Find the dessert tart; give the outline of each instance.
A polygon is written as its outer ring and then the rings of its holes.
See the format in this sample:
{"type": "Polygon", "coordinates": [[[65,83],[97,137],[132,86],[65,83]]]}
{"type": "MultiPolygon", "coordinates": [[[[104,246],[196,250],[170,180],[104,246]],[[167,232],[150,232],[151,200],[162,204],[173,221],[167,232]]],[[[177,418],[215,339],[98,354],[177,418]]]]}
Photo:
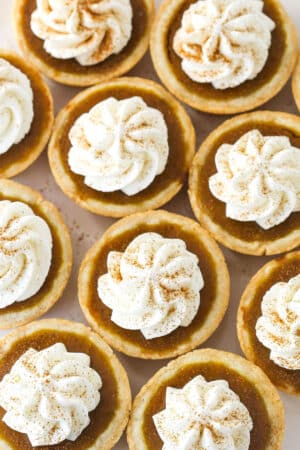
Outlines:
{"type": "Polygon", "coordinates": [[[52,96],[48,87],[37,70],[30,65],[16,54],[8,50],[0,49],[1,98],[0,111],[0,178],[9,178],[15,176],[29,167],[38,157],[47,145],[52,129],[54,117],[52,96]]]}
{"type": "Polygon", "coordinates": [[[28,187],[9,180],[1,179],[0,184],[0,329],[7,329],[27,323],[47,312],[61,296],[65,288],[69,278],[72,266],[72,249],[70,235],[61,215],[53,204],[47,201],[37,192],[28,187]]]}
{"type": "Polygon", "coordinates": [[[277,94],[287,82],[296,63],[298,42],[296,29],[279,0],[261,0],[257,1],[233,0],[164,0],[159,9],[151,32],[150,49],[155,68],[162,81],[172,93],[189,105],[198,110],[218,114],[231,114],[251,110],[263,104],[277,94]]]}
{"type": "Polygon", "coordinates": [[[0,386],[0,438],[1,448],[29,450],[37,447],[41,450],[55,449],[64,450],[110,450],[119,439],[127,423],[131,404],[131,392],[126,372],[110,348],[98,335],[82,324],[60,319],[50,319],[38,321],[22,327],[1,339],[0,386]]]}
{"type": "Polygon", "coordinates": [[[294,115],[280,112],[259,111],[235,117],[225,122],[210,134],[202,144],[194,159],[190,173],[189,184],[189,195],[194,213],[203,226],[207,228],[219,242],[237,252],[254,255],[272,255],[290,250],[300,245],[300,118],[294,115]]]}
{"type": "Polygon", "coordinates": [[[205,341],[218,327],[227,309],[229,296],[229,275],[223,255],[214,240],[194,221],[188,218],[161,210],[135,214],[122,219],[110,227],[87,253],[80,268],[78,285],[80,305],[88,322],[113,348],[130,356],[147,359],[159,359],[173,357],[193,349],[205,341]]]}
{"type": "Polygon", "coordinates": [[[53,134],[49,146],[49,156],[50,166],[57,183],[65,193],[83,207],[94,213],[112,217],[120,217],[134,213],[160,207],[171,199],[182,187],[194,154],[195,134],[191,120],[181,105],[159,85],[149,80],[123,77],[95,86],[80,93],[63,108],[57,117],[53,134]]]}
{"type": "Polygon", "coordinates": [[[63,84],[75,86],[89,86],[122,75],[130,70],[142,57],[148,48],[150,29],[154,12],[154,0],[96,0],[70,1],[66,0],[55,2],[48,0],[44,1],[34,0],[14,0],[14,25],[19,46],[31,63],[48,77],[63,84]]]}
{"type": "Polygon", "coordinates": [[[292,85],[294,97],[296,103],[299,110],[300,112],[300,58],[299,56],[298,61],[295,71],[294,70],[292,85]]]}
{"type": "Polygon", "coordinates": [[[300,395],[300,354],[299,333],[300,313],[299,306],[300,284],[300,251],[288,253],[279,259],[271,261],[261,268],[251,280],[245,290],[241,299],[238,315],[238,334],[241,346],[246,357],[262,368],[273,383],[280,389],[294,395],[300,395]]]}
{"type": "Polygon", "coordinates": [[[127,433],[129,450],[137,450],[197,448],[205,450],[213,449],[218,450],[230,449],[241,450],[281,450],[284,428],[284,413],[283,406],[276,390],[265,375],[258,367],[237,355],[217,350],[205,349],[194,351],[180,357],[158,371],[142,389],[135,399],[127,433]]]}

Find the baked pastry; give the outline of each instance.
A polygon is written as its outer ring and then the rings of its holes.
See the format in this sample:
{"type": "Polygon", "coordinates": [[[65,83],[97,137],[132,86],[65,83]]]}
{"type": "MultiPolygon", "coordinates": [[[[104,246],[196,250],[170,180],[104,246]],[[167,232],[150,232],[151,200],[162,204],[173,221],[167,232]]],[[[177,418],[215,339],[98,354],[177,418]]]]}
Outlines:
{"type": "Polygon", "coordinates": [[[240,253],[259,255],[265,254],[270,255],[287,251],[297,247],[300,243],[300,118],[294,115],[280,112],[258,111],[230,119],[214,130],[202,144],[194,159],[190,173],[189,184],[189,195],[194,213],[203,226],[207,228],[219,242],[240,253]]]}
{"type": "Polygon", "coordinates": [[[229,296],[229,277],[224,257],[213,239],[195,222],[188,218],[161,210],[132,215],[119,221],[108,229],[101,238],[87,253],[80,268],[78,284],[80,305],[89,324],[114,348],[128,355],[146,359],[159,359],[173,357],[193,349],[205,341],[213,333],[220,323],[227,309],[229,296]]]}
{"type": "Polygon", "coordinates": [[[300,110],[300,56],[298,59],[298,64],[297,62],[296,68],[293,75],[292,85],[294,97],[296,103],[299,110],[300,110]]]}
{"type": "Polygon", "coordinates": [[[134,401],[133,408],[127,431],[127,437],[130,450],[138,450],[196,448],[222,450],[226,449],[243,450],[281,450],[284,428],[284,412],[282,403],[276,390],[265,375],[258,367],[237,355],[217,350],[203,349],[188,353],[171,362],[155,374],[141,390],[134,401]]]}
{"type": "Polygon", "coordinates": [[[34,322],[18,329],[1,339],[0,386],[0,408],[2,420],[0,422],[0,437],[1,445],[12,450],[29,450],[37,446],[42,449],[110,450],[119,439],[127,423],[131,404],[131,395],[128,379],[125,371],[108,345],[96,334],[82,324],[60,319],[51,319],[34,322]]]}
{"type": "Polygon", "coordinates": [[[167,202],[181,189],[194,154],[195,140],[195,132],[190,119],[181,105],[159,85],[149,80],[138,78],[119,78],[96,86],[78,94],[70,103],[65,106],[56,118],[55,128],[49,146],[49,156],[50,166],[57,183],[65,193],[83,207],[94,213],[112,217],[120,217],[133,213],[158,208],[167,202]]]}
{"type": "Polygon", "coordinates": [[[162,81],[173,94],[195,109],[216,114],[231,114],[251,110],[261,105],[276,95],[287,82],[296,63],[298,42],[296,29],[279,0],[261,0],[257,1],[235,0],[164,0],[159,9],[151,32],[150,49],[155,68],[162,81]]]}
{"type": "Polygon", "coordinates": [[[45,148],[51,133],[54,118],[52,97],[49,89],[37,70],[30,65],[16,54],[8,50],[0,49],[1,102],[0,109],[0,119],[1,123],[0,136],[0,178],[7,178],[15,176],[30,166],[38,157],[45,148]]]}
{"type": "Polygon", "coordinates": [[[67,0],[56,2],[48,0],[44,1],[28,0],[15,0],[13,14],[15,30],[19,46],[30,62],[48,77],[63,84],[75,86],[86,86],[96,84],[121,75],[129,71],[142,57],[148,48],[150,29],[154,12],[154,0],[87,0],[71,2],[67,0]]]}
{"type": "Polygon", "coordinates": [[[261,268],[251,280],[245,290],[241,299],[238,316],[238,335],[242,349],[247,358],[251,360],[263,369],[272,382],[280,389],[295,395],[300,395],[300,360],[299,327],[300,316],[299,305],[300,283],[300,252],[292,252],[279,259],[271,261],[261,268]]]}
{"type": "Polygon", "coordinates": [[[43,199],[39,193],[28,187],[9,180],[1,179],[0,184],[0,278],[0,329],[6,329],[19,326],[35,319],[48,311],[62,295],[68,281],[72,266],[72,247],[69,232],[59,212],[53,204],[43,199]]]}

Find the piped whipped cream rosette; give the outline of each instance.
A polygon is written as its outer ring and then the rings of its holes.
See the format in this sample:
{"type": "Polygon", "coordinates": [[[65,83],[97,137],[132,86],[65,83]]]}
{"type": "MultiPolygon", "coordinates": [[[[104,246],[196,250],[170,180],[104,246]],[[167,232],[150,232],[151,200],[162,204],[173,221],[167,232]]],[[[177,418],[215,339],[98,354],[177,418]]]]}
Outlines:
{"type": "Polygon", "coordinates": [[[288,137],[282,136],[264,136],[257,130],[252,130],[245,134],[232,145],[224,143],[217,151],[215,158],[217,173],[210,177],[209,186],[211,193],[219,200],[226,203],[226,217],[240,221],[254,221],[262,228],[267,230],[283,222],[294,212],[300,211],[300,149],[292,146],[288,137]]]}
{"type": "Polygon", "coordinates": [[[139,330],[147,340],[167,335],[181,326],[186,327],[192,322],[198,311],[200,303],[200,291],[204,285],[203,278],[198,263],[198,257],[187,250],[186,245],[181,239],[175,239],[165,238],[156,233],[149,232],[137,236],[127,247],[124,252],[110,252],[107,259],[108,273],[100,277],[98,281],[98,294],[102,302],[112,310],[111,320],[120,327],[131,330],[139,330]]]}
{"type": "Polygon", "coordinates": [[[0,308],[4,308],[14,303],[28,299],[38,292],[44,283],[50,268],[52,256],[52,236],[48,225],[45,220],[35,214],[29,206],[24,203],[18,201],[14,202],[3,199],[0,203],[0,308]]]}
{"type": "Polygon", "coordinates": [[[31,17],[31,29],[36,36],[44,41],[44,50],[57,59],[68,59],[75,58],[78,63],[83,66],[94,65],[103,61],[112,55],[120,53],[127,44],[132,34],[132,9],[130,0],[37,0],[37,7],[31,17]]]}
{"type": "Polygon", "coordinates": [[[271,33],[276,24],[263,12],[264,2],[259,0],[200,0],[188,7],[183,16],[181,26],[174,35],[173,47],[178,56],[182,59],[182,70],[193,80],[200,83],[211,83],[215,89],[224,89],[236,87],[248,80],[254,79],[262,70],[266,63],[271,45],[271,33]]]}
{"type": "Polygon", "coordinates": [[[286,282],[280,282],[273,285],[266,293],[263,298],[261,306],[262,314],[256,324],[256,331],[257,337],[262,344],[270,350],[270,359],[276,364],[286,369],[293,370],[300,370],[300,274],[286,282]]]}
{"type": "Polygon", "coordinates": [[[27,76],[17,68],[4,59],[0,57],[0,155],[6,153],[14,144],[18,144],[29,132],[33,119],[34,114],[33,109],[33,93],[30,82],[27,76]]]}
{"type": "Polygon", "coordinates": [[[84,183],[97,191],[106,192],[112,192],[120,190],[128,196],[132,196],[145,189],[152,183],[155,177],[163,172],[167,163],[169,151],[167,126],[162,113],[158,109],[149,107],[140,96],[121,100],[111,97],[95,105],[89,112],[82,115],[77,119],[70,131],[69,136],[72,146],[69,152],[68,159],[71,170],[75,173],[84,176],[84,183]]]}
{"type": "Polygon", "coordinates": [[[82,432],[90,424],[89,412],[95,409],[100,401],[100,390],[102,386],[101,376],[90,366],[90,357],[83,353],[74,353],[68,352],[64,344],[58,343],[38,352],[31,348],[24,353],[15,363],[10,371],[0,383],[0,406],[6,411],[2,419],[9,427],[21,433],[26,433],[33,447],[51,445],[56,445],[66,440],[76,441],[82,432]]]}
{"type": "Polygon", "coordinates": [[[157,414],[153,418],[156,429],[163,443],[162,450],[248,450],[250,445],[250,433],[253,427],[253,423],[248,410],[240,400],[238,395],[230,389],[226,380],[206,381],[204,377],[200,375],[194,378],[181,389],[166,387],[166,406],[164,410],[157,414]]]}

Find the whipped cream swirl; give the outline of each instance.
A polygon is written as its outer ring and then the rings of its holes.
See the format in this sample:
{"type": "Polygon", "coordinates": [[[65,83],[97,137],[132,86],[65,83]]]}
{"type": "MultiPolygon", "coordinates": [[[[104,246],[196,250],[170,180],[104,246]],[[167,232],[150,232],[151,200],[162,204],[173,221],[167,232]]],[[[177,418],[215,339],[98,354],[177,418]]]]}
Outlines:
{"type": "Polygon", "coordinates": [[[72,171],[84,177],[85,184],[98,191],[109,192],[120,190],[129,196],[134,195],[148,187],[157,175],[161,174],[166,166],[169,152],[168,141],[168,131],[163,115],[159,110],[147,106],[141,97],[133,97],[123,100],[118,100],[114,98],[109,98],[97,104],[87,113],[82,115],[78,118],[70,131],[69,136],[72,146],[69,152],[69,164],[72,171]]]}
{"type": "Polygon", "coordinates": [[[264,229],[269,229],[285,221],[293,212],[300,211],[300,149],[292,146],[288,137],[282,136],[264,136],[257,130],[253,130],[243,135],[234,145],[224,144],[217,150],[215,160],[218,173],[209,178],[209,187],[212,194],[218,199],[226,203],[226,216],[239,221],[254,221],[264,229]]]}
{"type": "Polygon", "coordinates": [[[4,59],[0,58],[0,154],[6,153],[14,144],[18,144],[26,135],[29,131],[32,123],[34,114],[33,107],[33,93],[30,82],[27,76],[17,68],[4,59]]]}
{"type": "Polygon", "coordinates": [[[166,391],[166,408],[157,414],[153,418],[157,431],[163,443],[162,450],[248,450],[250,445],[250,432],[254,426],[248,410],[240,400],[237,394],[230,389],[227,381],[219,380],[208,382],[200,375],[194,378],[181,389],[168,387],[166,391]]]}
{"type": "Polygon", "coordinates": [[[78,63],[83,66],[94,65],[103,61],[112,55],[120,53],[127,44],[132,34],[132,9],[130,0],[37,0],[37,8],[31,15],[31,29],[36,36],[44,41],[44,50],[57,59],[68,59],[75,58],[78,63]]]}
{"type": "Polygon", "coordinates": [[[236,87],[246,81],[254,79],[262,70],[267,60],[271,43],[271,33],[276,24],[267,16],[263,12],[264,3],[260,0],[200,0],[188,7],[183,16],[181,26],[175,34],[173,45],[174,50],[182,60],[182,70],[193,80],[200,83],[211,83],[215,89],[224,89],[236,87]]]}
{"type": "Polygon", "coordinates": [[[179,239],[167,239],[156,233],[149,232],[140,235],[131,242],[123,253],[113,251],[109,253],[107,263],[109,272],[98,279],[98,294],[103,303],[112,309],[111,320],[121,327],[130,330],[139,330],[147,340],[167,335],[180,326],[188,326],[192,321],[197,313],[200,303],[200,291],[204,284],[197,256],[187,250],[184,242],[179,239]]]}
{"type": "Polygon", "coordinates": [[[280,366],[287,369],[294,370],[300,370],[300,274],[286,282],[280,282],[273,285],[266,293],[263,298],[261,306],[262,310],[262,315],[258,320],[256,324],[256,332],[258,340],[266,347],[270,350],[270,359],[280,366]]]}
{"type": "Polygon", "coordinates": [[[56,445],[67,439],[74,442],[90,423],[89,412],[95,409],[101,400],[99,390],[102,386],[102,382],[98,373],[90,367],[90,358],[87,354],[68,352],[64,344],[58,343],[38,352],[32,348],[27,351],[16,361],[11,370],[3,379],[0,384],[0,405],[6,412],[2,420],[11,428],[21,433],[26,433],[33,447],[38,446],[56,445]]]}
{"type": "Polygon", "coordinates": [[[16,302],[23,301],[31,297],[38,292],[44,283],[50,268],[52,256],[52,236],[48,225],[43,218],[36,215],[29,206],[21,202],[14,202],[3,200],[0,203],[0,308],[4,308],[16,302]]]}

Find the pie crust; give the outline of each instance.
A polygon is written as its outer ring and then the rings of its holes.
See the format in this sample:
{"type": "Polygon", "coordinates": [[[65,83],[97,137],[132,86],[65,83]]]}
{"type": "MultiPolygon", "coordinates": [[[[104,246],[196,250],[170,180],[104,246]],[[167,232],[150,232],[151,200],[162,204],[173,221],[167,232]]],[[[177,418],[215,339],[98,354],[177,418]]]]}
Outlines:
{"type": "Polygon", "coordinates": [[[57,183],[66,194],[81,206],[96,214],[112,217],[121,217],[134,213],[159,208],[175,196],[182,187],[193,157],[195,148],[195,132],[191,121],[184,109],[162,86],[149,80],[132,77],[123,77],[103,83],[88,89],[80,93],[63,108],[56,118],[54,130],[49,146],[49,160],[51,169],[57,183]],[[168,127],[169,151],[168,163],[163,173],[155,178],[151,185],[139,193],[133,196],[128,196],[120,191],[108,193],[96,191],[85,184],[83,177],[72,172],[68,163],[68,153],[71,146],[68,135],[75,120],[82,114],[88,111],[97,103],[111,96],[122,99],[136,95],[142,97],[149,106],[159,109],[163,114],[168,127]]]}
{"type": "Polygon", "coordinates": [[[30,166],[39,156],[47,145],[52,129],[54,118],[53,105],[53,101],[51,93],[48,87],[37,70],[15,53],[8,50],[0,49],[0,58],[4,59],[24,73],[29,78],[34,97],[34,115],[30,130],[19,144],[14,144],[8,151],[0,155],[0,178],[10,178],[22,172],[30,166]]]}
{"type": "Polygon", "coordinates": [[[254,80],[250,80],[235,88],[223,90],[217,90],[210,84],[203,84],[192,81],[181,69],[181,60],[175,53],[172,46],[173,37],[176,31],[180,26],[182,16],[184,12],[196,0],[164,0],[157,13],[151,33],[150,44],[151,56],[156,70],[161,80],[174,95],[197,110],[217,114],[233,114],[251,110],[263,104],[272,98],[281,90],[288,80],[296,63],[298,44],[298,39],[295,27],[279,0],[264,0],[264,12],[276,22],[276,27],[272,34],[272,45],[270,49],[269,57],[263,70],[254,80]]]}
{"type": "Polygon", "coordinates": [[[293,249],[300,244],[300,212],[292,213],[286,221],[268,230],[262,228],[254,222],[242,222],[226,218],[225,204],[215,198],[209,190],[208,181],[210,176],[216,173],[215,156],[217,149],[224,143],[234,144],[244,133],[256,128],[264,135],[285,135],[290,138],[292,144],[300,149],[300,117],[282,112],[257,111],[235,117],[226,121],[212,132],[201,145],[195,157],[190,171],[189,182],[189,196],[194,214],[203,226],[221,243],[231,249],[241,253],[253,255],[273,255],[293,249]]]}
{"type": "Polygon", "coordinates": [[[296,66],[296,68],[293,75],[292,86],[294,97],[295,101],[299,111],[300,111],[300,55],[298,58],[298,62],[296,66]]]}
{"type": "Polygon", "coordinates": [[[80,267],[78,283],[79,299],[82,310],[91,327],[103,337],[113,348],[130,356],[146,359],[157,359],[170,358],[194,349],[208,339],[220,324],[227,309],[229,297],[229,276],[224,257],[218,246],[208,233],[204,230],[194,221],[186,217],[160,210],[137,214],[121,219],[109,228],[87,253],[80,267]],[[111,321],[111,310],[102,303],[98,296],[97,289],[97,283],[99,276],[107,272],[107,256],[110,251],[123,251],[136,236],[145,232],[156,232],[167,238],[178,238],[184,240],[189,250],[198,256],[199,264],[204,280],[204,287],[201,291],[200,307],[196,316],[191,324],[187,327],[181,327],[166,336],[149,340],[145,339],[140,331],[124,330],[111,321]]]}
{"type": "Polygon", "coordinates": [[[36,0],[14,0],[13,16],[15,31],[19,47],[29,61],[48,77],[62,84],[74,86],[88,86],[107,81],[109,79],[122,75],[130,70],[135,66],[145,53],[149,44],[150,29],[154,14],[154,0],[131,0],[133,12],[133,30],[131,38],[126,47],[118,54],[111,56],[101,63],[91,66],[82,66],[74,59],[65,60],[54,58],[43,49],[43,41],[34,35],[31,29],[30,22],[31,15],[36,7],[36,0]]]}
{"type": "MultiPolygon", "coordinates": [[[[75,442],[65,440],[61,444],[50,446],[39,446],[39,450],[46,450],[50,448],[62,450],[110,450],[120,438],[127,424],[131,405],[131,393],[127,375],[123,367],[111,349],[98,335],[82,324],[60,319],[48,319],[38,321],[19,328],[1,339],[0,361],[0,374],[1,378],[10,371],[11,367],[18,358],[31,347],[40,350],[58,342],[65,343],[68,351],[88,353],[91,358],[91,367],[95,369],[102,363],[105,369],[100,373],[103,383],[101,390],[101,401],[95,410],[90,413],[91,422],[75,442]],[[110,419],[102,431],[92,429],[93,423],[97,426],[109,415],[110,419]],[[73,345],[68,345],[71,340],[73,345]],[[117,402],[117,406],[112,404],[117,402]]],[[[1,421],[0,428],[0,440],[1,448],[8,448],[12,450],[29,450],[33,448],[24,434],[19,433],[9,428],[5,423],[1,421]]],[[[3,411],[0,407],[1,417],[3,416],[3,411]]]]}
{"type": "Polygon", "coordinates": [[[204,349],[191,352],[174,360],[157,372],[140,391],[133,403],[133,408],[127,431],[127,438],[130,450],[149,450],[162,448],[162,443],[158,435],[152,419],[153,415],[164,409],[165,405],[165,392],[167,386],[181,388],[197,375],[202,375],[208,380],[225,379],[229,384],[232,390],[236,392],[249,411],[253,421],[254,427],[251,433],[251,441],[249,450],[280,450],[284,431],[284,409],[277,392],[264,373],[257,367],[243,358],[234,354],[212,349],[204,349]]]}
{"type": "Polygon", "coordinates": [[[28,187],[10,180],[1,179],[0,182],[0,200],[22,201],[32,208],[33,212],[45,220],[50,228],[53,240],[52,261],[48,275],[42,287],[35,295],[24,301],[20,302],[16,302],[9,306],[0,309],[0,329],[6,329],[13,328],[28,323],[46,313],[60,298],[66,286],[70,276],[72,265],[72,247],[70,235],[61,215],[55,206],[51,203],[47,201],[36,191],[28,187]]]}
{"type": "Polygon", "coordinates": [[[271,286],[278,282],[287,282],[292,278],[300,273],[300,251],[289,253],[278,259],[274,259],[263,266],[252,278],[246,288],[242,296],[239,307],[237,325],[238,335],[241,347],[247,358],[259,366],[266,374],[275,386],[289,394],[300,395],[300,370],[289,370],[279,366],[270,359],[270,350],[263,345],[257,338],[255,328],[256,323],[261,314],[261,303],[264,295],[271,286]]]}

